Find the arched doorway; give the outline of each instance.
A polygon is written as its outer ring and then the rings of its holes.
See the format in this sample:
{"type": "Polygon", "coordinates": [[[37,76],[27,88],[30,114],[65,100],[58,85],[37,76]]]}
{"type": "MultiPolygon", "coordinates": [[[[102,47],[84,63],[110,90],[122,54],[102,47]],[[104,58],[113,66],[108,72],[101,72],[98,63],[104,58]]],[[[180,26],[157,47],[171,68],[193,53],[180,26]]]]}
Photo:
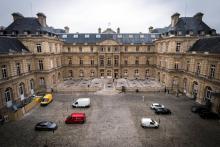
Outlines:
{"type": "Polygon", "coordinates": [[[192,96],[195,100],[197,98],[198,92],[198,83],[195,81],[194,80],[192,87],[192,96]]]}

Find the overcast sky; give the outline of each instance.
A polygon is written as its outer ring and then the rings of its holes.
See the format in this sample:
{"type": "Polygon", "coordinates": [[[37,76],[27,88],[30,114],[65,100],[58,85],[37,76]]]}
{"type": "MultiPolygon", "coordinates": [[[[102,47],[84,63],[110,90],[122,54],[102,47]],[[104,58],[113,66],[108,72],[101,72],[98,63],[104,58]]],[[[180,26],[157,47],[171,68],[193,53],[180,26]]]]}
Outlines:
{"type": "Polygon", "coordinates": [[[7,26],[12,22],[12,18],[11,14],[14,12],[19,12],[26,17],[36,17],[36,12],[43,12],[47,17],[47,24],[56,28],[64,28],[64,26],[70,26],[70,32],[92,32],[96,33],[99,26],[103,30],[110,26],[114,31],[118,27],[120,27],[122,33],[135,32],[148,32],[149,25],[155,27],[153,28],[168,26],[171,21],[171,15],[178,11],[181,15],[181,17],[189,16],[193,16],[195,13],[200,12],[204,13],[204,17],[203,19],[210,27],[215,29],[220,33],[220,21],[219,17],[220,13],[220,0],[0,0],[1,7],[0,12],[0,25],[7,26]]]}

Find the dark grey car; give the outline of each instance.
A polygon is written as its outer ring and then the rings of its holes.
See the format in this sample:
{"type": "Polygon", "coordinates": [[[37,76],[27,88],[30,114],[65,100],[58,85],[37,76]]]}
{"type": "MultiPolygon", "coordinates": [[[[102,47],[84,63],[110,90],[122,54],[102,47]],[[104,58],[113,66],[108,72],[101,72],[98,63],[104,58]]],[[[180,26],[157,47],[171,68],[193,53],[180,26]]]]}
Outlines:
{"type": "Polygon", "coordinates": [[[35,125],[35,130],[42,131],[53,131],[57,129],[59,127],[53,122],[47,121],[43,121],[38,123],[35,125]]]}

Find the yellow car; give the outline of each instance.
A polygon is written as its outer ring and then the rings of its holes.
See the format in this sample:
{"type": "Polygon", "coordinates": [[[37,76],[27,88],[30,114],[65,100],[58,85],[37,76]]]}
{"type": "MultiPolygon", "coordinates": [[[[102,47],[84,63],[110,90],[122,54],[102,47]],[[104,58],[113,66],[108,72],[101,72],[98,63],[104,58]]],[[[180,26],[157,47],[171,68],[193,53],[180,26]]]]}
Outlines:
{"type": "Polygon", "coordinates": [[[53,99],[52,94],[46,94],[41,101],[41,105],[47,105],[51,102],[52,102],[53,99]]]}

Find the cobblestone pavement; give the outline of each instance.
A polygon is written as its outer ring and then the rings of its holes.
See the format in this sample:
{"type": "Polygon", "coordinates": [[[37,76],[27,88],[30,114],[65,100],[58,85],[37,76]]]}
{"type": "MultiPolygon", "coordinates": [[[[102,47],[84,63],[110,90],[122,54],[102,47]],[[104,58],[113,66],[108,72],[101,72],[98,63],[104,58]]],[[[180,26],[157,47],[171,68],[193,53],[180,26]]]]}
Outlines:
{"type": "Polygon", "coordinates": [[[162,93],[149,93],[145,94],[141,93],[120,94],[112,95],[97,95],[90,93],[76,93],[72,94],[56,94],[52,103],[45,107],[38,106],[20,120],[15,122],[10,122],[0,127],[0,146],[3,147],[33,147],[37,146],[41,147],[46,144],[50,147],[56,146],[75,147],[73,146],[88,147],[113,147],[139,147],[143,146],[154,147],[207,147],[207,146],[214,147],[220,146],[220,122],[215,120],[203,120],[198,115],[191,112],[189,108],[193,105],[193,101],[185,97],[175,97],[171,95],[165,95],[162,93]],[[58,125],[58,130],[54,132],[36,132],[34,129],[35,124],[43,120],[48,120],[56,122],[58,125]],[[73,112],[86,112],[87,120],[85,124],[70,124],[66,125],[64,122],[65,117],[73,112]],[[172,115],[165,116],[163,115],[155,115],[154,113],[149,107],[152,102],[159,102],[171,109],[172,115]],[[160,127],[157,129],[143,129],[140,125],[140,119],[143,117],[150,117],[158,121],[160,120],[160,127]],[[73,99],[79,97],[91,97],[91,108],[72,108],[71,105],[73,99]]]}

